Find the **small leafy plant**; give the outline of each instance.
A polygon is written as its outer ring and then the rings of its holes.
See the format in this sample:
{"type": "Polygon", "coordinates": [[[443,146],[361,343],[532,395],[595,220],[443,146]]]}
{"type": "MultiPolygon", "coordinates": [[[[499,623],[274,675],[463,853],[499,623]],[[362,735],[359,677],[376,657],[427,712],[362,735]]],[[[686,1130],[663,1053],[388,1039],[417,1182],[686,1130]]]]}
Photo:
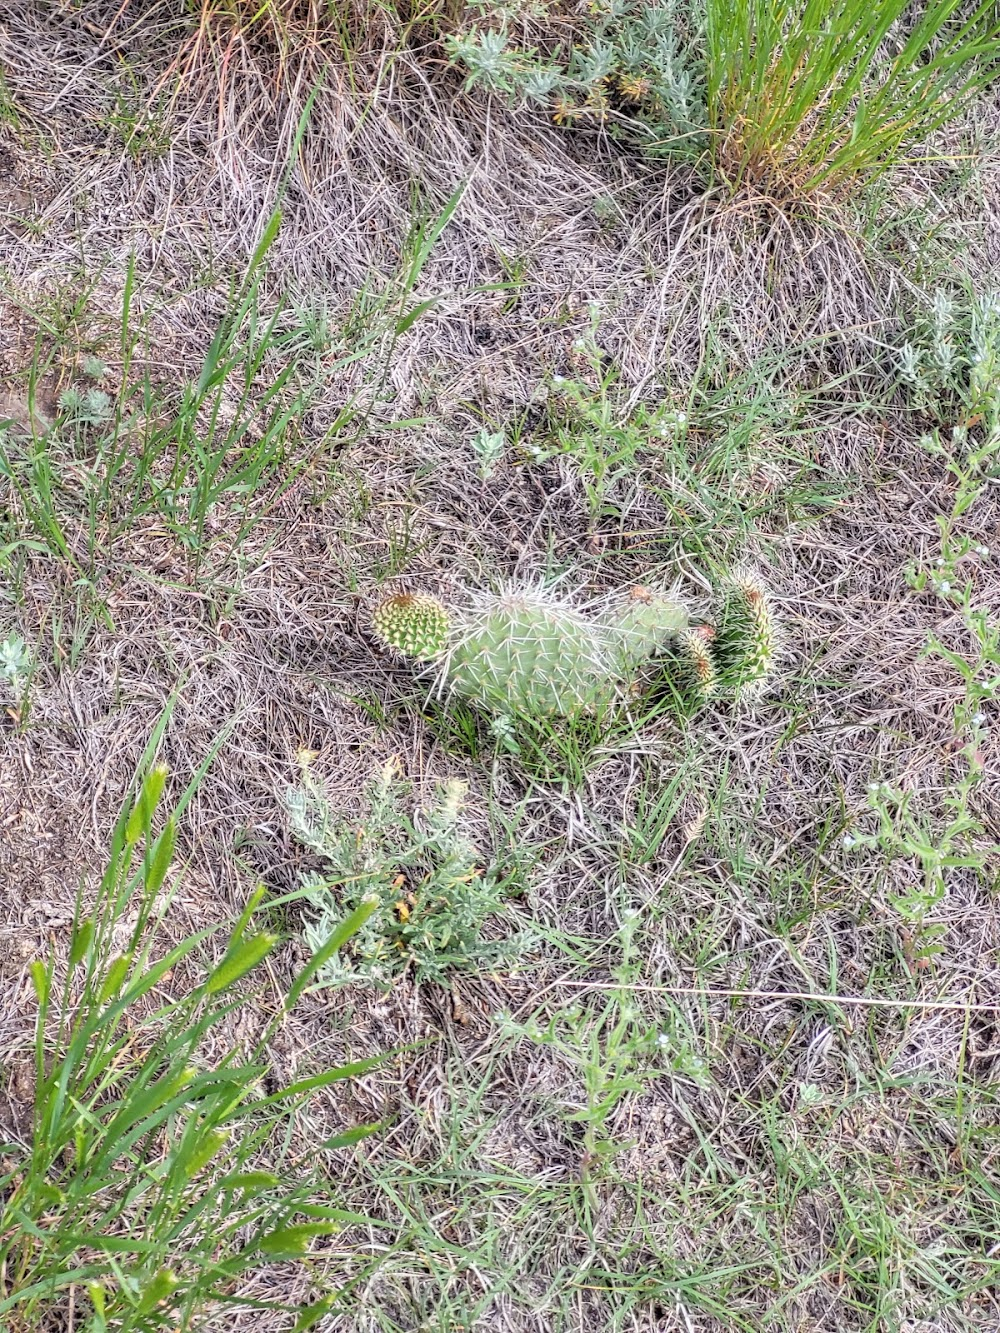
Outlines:
{"type": "Polygon", "coordinates": [[[556,122],[565,125],[596,120],[619,128],[656,154],[668,148],[690,155],[704,149],[707,127],[704,82],[704,6],[671,0],[656,4],[617,0],[611,3],[594,5],[572,44],[560,45],[545,52],[519,45],[511,36],[512,25],[500,14],[484,15],[484,21],[447,40],[451,59],[465,69],[467,88],[483,87],[517,101],[546,105],[556,122]]]}
{"type": "Polygon", "coordinates": [[[962,410],[965,429],[974,424],[982,424],[988,436],[1000,429],[1000,292],[955,294],[941,289],[935,292],[929,308],[919,315],[909,337],[899,351],[899,374],[916,408],[937,414],[962,410]]]}
{"type": "Polygon", "coordinates": [[[24,696],[31,670],[31,656],[23,637],[11,631],[0,643],[0,679],[10,686],[16,704],[20,704],[24,696]]]}
{"type": "Polygon", "coordinates": [[[398,761],[392,759],[368,788],[368,815],[360,827],[331,811],[327,796],[303,760],[300,785],[286,791],[285,803],[294,837],[323,861],[323,869],[305,878],[306,897],[312,912],[303,929],[309,948],[322,950],[345,914],[368,904],[372,911],[341,958],[332,956],[319,973],[319,984],[331,986],[357,981],[385,989],[411,971],[415,981],[447,982],[450,970],[491,968],[514,957],[519,941],[490,939],[483,933],[490,919],[504,911],[507,881],[497,868],[484,868],[479,853],[460,826],[467,786],[456,778],[444,783],[431,807],[406,814],[409,785],[401,780],[398,761]]]}
{"type": "Polygon", "coordinates": [[[1000,693],[1000,622],[983,604],[980,589],[983,571],[993,557],[989,546],[969,529],[976,507],[992,487],[1000,454],[1000,306],[995,297],[974,297],[963,311],[951,298],[938,293],[929,318],[901,352],[901,373],[923,411],[937,406],[958,414],[958,422],[947,437],[937,429],[922,439],[923,448],[942,462],[954,486],[950,513],[937,515],[942,551],[933,563],[913,562],[905,573],[912,592],[941,599],[956,613],[964,629],[965,645],[949,645],[930,632],[925,654],[946,659],[963,681],[963,697],[954,711],[955,747],[941,811],[931,811],[912,793],[892,782],[874,781],[869,788],[869,806],[876,828],[862,827],[844,834],[846,849],[879,849],[889,860],[908,859],[920,868],[916,883],[893,901],[909,932],[908,956],[922,968],[940,951],[941,924],[933,919],[956,872],[965,869],[986,878],[1000,861],[1000,848],[976,812],[976,796],[986,777],[983,745],[1000,693]]]}
{"type": "Polygon", "coordinates": [[[704,1084],[709,1069],[693,1033],[679,1014],[671,1014],[668,1028],[657,1031],[642,1010],[632,986],[642,970],[634,939],[639,923],[639,913],[630,910],[619,928],[622,959],[615,971],[615,983],[593,1004],[583,998],[543,1016],[536,1014],[523,1023],[503,1014],[498,1021],[503,1036],[549,1049],[571,1072],[572,1079],[562,1099],[566,1121],[580,1127],[581,1143],[580,1177],[585,1198],[595,1218],[600,1204],[594,1185],[608,1161],[625,1146],[614,1138],[613,1125],[615,1113],[627,1097],[641,1093],[651,1082],[664,1077],[704,1084]]]}
{"type": "Polygon", "coordinates": [[[542,425],[521,445],[528,462],[539,464],[559,456],[571,467],[585,491],[589,512],[595,520],[604,513],[621,485],[631,486],[645,468],[661,471],[664,451],[685,437],[688,414],[674,403],[632,404],[620,383],[620,368],[599,344],[599,311],[591,307],[588,329],[573,338],[569,351],[572,373],[553,375],[548,379],[542,425]]]}

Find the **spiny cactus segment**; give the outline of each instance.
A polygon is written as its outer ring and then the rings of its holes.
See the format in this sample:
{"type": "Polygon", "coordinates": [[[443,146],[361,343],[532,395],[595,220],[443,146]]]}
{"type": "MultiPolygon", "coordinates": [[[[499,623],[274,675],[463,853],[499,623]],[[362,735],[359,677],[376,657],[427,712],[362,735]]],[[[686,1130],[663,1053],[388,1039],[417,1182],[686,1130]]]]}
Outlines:
{"type": "Polygon", "coordinates": [[[714,630],[709,626],[700,626],[680,631],[665,652],[655,660],[661,671],[660,679],[674,697],[678,709],[687,716],[695,713],[713,697],[717,690],[718,676],[713,648],[714,644],[714,630]]]}
{"type": "Polygon", "coordinates": [[[761,692],[777,658],[777,630],[767,591],[757,576],[742,572],[726,580],[719,595],[716,625],[690,626],[687,612],[674,591],[638,588],[599,607],[582,608],[570,598],[554,596],[540,585],[512,586],[499,593],[480,593],[468,609],[448,609],[436,598],[420,592],[394,595],[383,600],[372,615],[372,629],[382,643],[416,662],[437,664],[439,690],[459,695],[501,720],[570,718],[595,711],[629,695],[668,689],[681,713],[689,717],[716,695],[748,699],[761,692]]]}
{"type": "Polygon", "coordinates": [[[741,571],[725,581],[716,608],[717,629],[714,650],[718,667],[721,691],[741,699],[752,699],[761,693],[774,669],[778,652],[778,630],[768,592],[759,577],[749,571],[741,571]]]}
{"type": "Polygon", "coordinates": [[[548,596],[541,589],[510,589],[497,596],[484,596],[466,617],[442,667],[442,685],[495,713],[538,718],[575,716],[612,699],[617,684],[614,658],[605,629],[569,602],[548,596]]]}
{"type": "Polygon", "coordinates": [[[431,662],[440,659],[446,653],[451,627],[451,618],[445,606],[435,597],[422,593],[402,593],[385,598],[374,610],[371,623],[374,634],[384,645],[419,662],[431,662]]]}
{"type": "Polygon", "coordinates": [[[674,591],[668,593],[637,585],[610,606],[607,619],[614,644],[626,672],[663,650],[678,633],[688,626],[688,613],[674,591]]]}

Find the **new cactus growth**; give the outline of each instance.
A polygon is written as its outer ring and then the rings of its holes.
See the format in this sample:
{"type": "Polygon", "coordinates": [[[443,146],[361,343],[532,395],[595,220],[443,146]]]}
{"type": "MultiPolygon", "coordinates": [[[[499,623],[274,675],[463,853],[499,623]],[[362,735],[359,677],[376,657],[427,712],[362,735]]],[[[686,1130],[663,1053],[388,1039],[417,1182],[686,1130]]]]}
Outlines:
{"type": "Polygon", "coordinates": [[[568,602],[547,596],[541,589],[514,589],[481,598],[476,608],[467,615],[442,665],[442,686],[497,714],[535,718],[575,716],[612,699],[618,683],[615,658],[607,631],[568,602]]]}
{"type": "Polygon", "coordinates": [[[407,657],[423,662],[435,661],[443,656],[448,646],[451,619],[445,606],[435,597],[421,593],[402,593],[385,598],[374,610],[371,623],[374,634],[383,644],[407,657]]]}
{"type": "Polygon", "coordinates": [[[637,585],[610,606],[608,617],[609,630],[626,673],[663,650],[677,633],[688,626],[688,612],[675,595],[637,585]]]}
{"type": "Polygon", "coordinates": [[[718,675],[714,651],[715,632],[709,625],[683,630],[675,636],[669,649],[656,659],[656,665],[661,668],[660,679],[670,692],[683,713],[691,714],[697,711],[713,697],[718,687],[718,675]]]}
{"type": "Polygon", "coordinates": [[[752,573],[742,572],[727,580],[723,586],[717,608],[717,631],[715,641],[715,652],[722,690],[739,698],[752,698],[761,693],[775,665],[778,647],[778,632],[768,593],[761,581],[752,573]]]}

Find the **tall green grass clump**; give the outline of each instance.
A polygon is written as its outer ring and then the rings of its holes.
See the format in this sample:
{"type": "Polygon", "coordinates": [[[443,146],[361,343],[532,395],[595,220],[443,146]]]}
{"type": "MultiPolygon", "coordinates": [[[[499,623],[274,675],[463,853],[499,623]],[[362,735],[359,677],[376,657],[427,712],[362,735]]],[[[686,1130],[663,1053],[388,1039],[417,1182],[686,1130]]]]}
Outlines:
{"type": "Polygon", "coordinates": [[[994,76],[1000,41],[995,0],[930,0],[919,6],[908,0],[695,0],[687,5],[625,2],[590,8],[568,41],[562,34],[547,50],[517,46],[503,17],[491,22],[488,9],[473,27],[450,41],[450,54],[467,70],[467,86],[485,86],[515,101],[543,103],[559,125],[603,123],[650,154],[697,159],[734,189],[747,185],[781,200],[832,190],[854,179],[876,175],[898,162],[908,149],[957,116],[994,76]]]}
{"type": "Polygon", "coordinates": [[[908,148],[959,115],[992,77],[990,63],[1000,49],[995,4],[988,0],[970,11],[962,0],[929,0],[915,7],[910,0],[707,0],[706,85],[713,158],[728,179],[786,195],[833,188],[857,177],[875,175],[898,162],[908,148]]]}
{"type": "MultiPolygon", "coordinates": [[[[283,1174],[282,1122],[313,1091],[359,1071],[357,1067],[334,1068],[266,1094],[260,1088],[269,1068],[266,1042],[315,974],[372,909],[363,904],[298,975],[274,1018],[248,1053],[233,1045],[223,1024],[248,1001],[239,984],[272,953],[278,937],[254,924],[263,890],[254,895],[221,949],[211,947],[217,926],[199,931],[158,955],[156,945],[172,897],[166,886],[175,852],[177,811],[165,816],[160,809],[167,771],[154,767],[116,824],[108,866],[91,912],[77,907],[65,970],[53,956],[30,967],[37,1007],[34,1108],[29,1136],[3,1145],[0,1169],[0,1329],[21,1332],[74,1326],[82,1333],[142,1333],[189,1328],[219,1302],[238,1307],[244,1280],[266,1263],[304,1257],[314,1239],[337,1231],[349,1216],[323,1203],[315,1176],[283,1174]]],[[[303,1330],[330,1302],[326,1297],[297,1314],[303,1330]]]]}

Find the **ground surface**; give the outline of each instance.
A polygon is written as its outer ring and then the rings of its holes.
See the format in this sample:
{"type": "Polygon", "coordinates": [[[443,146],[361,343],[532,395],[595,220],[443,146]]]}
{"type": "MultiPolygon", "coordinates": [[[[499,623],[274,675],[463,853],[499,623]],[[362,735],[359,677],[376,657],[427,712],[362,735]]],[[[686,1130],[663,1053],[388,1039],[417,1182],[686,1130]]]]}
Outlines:
{"type": "MultiPolygon", "coordinates": [[[[892,357],[915,279],[891,248],[875,259],[841,235],[705,200],[681,169],[646,166],[604,138],[418,87],[401,75],[359,116],[333,89],[321,108],[330,141],[306,140],[259,294],[263,310],[287,301],[268,374],[290,364],[312,395],[290,438],[289,456],[246,501],[230,496],[211,512],[200,567],[175,530],[152,514],[92,539],[83,504],[88,447],[67,445],[58,490],[72,559],[43,547],[22,496],[1,476],[0,630],[16,629],[38,655],[26,714],[0,723],[1,1124],[25,1131],[33,1008],[25,964],[51,941],[64,948],[75,895],[99,878],[112,824],[157,716],[178,691],[162,753],[179,792],[220,735],[219,750],[183,822],[175,926],[180,934],[239,909],[256,882],[287,892],[310,862],[290,836],[280,797],[308,749],[336,807],[363,819],[364,784],[395,754],[421,800],[449,775],[469,782],[468,825],[485,858],[528,847],[506,923],[533,935],[517,967],[436,986],[316,991],[283,1029],[272,1053],[279,1077],[399,1047],[387,1068],[317,1100],[299,1135],[378,1118],[389,1130],[328,1162],[332,1194],[391,1227],[337,1238],[334,1264],[359,1275],[377,1251],[385,1263],[351,1291],[329,1328],[348,1330],[986,1330],[1000,1327],[996,1113],[1000,717],[992,710],[980,740],[985,777],[972,796],[980,870],[955,868],[932,918],[941,952],[925,967],[893,902],[922,876],[913,855],[843,849],[844,833],[869,826],[868,784],[891,781],[937,820],[958,773],[954,711],[964,692],[952,664],[923,654],[929,632],[967,653],[964,626],[946,599],[908,587],[906,566],[934,563],[955,483],[918,442],[930,419],[875,389],[859,368],[892,357]],[[579,789],[529,783],[511,761],[462,757],[422,713],[420,689],[369,640],[365,619],[380,585],[436,587],[551,571],[592,592],[679,575],[697,600],[711,571],[746,556],[766,571],[786,632],[781,672],[754,710],[717,709],[683,734],[666,720],[594,763],[579,789]],[[608,483],[595,512],[574,460],[530,455],[553,376],[593,376],[575,344],[591,331],[632,403],[668,401],[696,415],[692,428],[608,483]],[[464,181],[469,185],[409,293],[398,285],[414,253],[413,208],[431,219],[464,181]],[[601,1134],[619,1148],[605,1163],[586,1161],[587,1077],[606,1080],[601,1134]],[[484,480],[471,441],[484,426],[507,431],[509,448],[484,480]],[[398,340],[383,332],[386,307],[439,298],[398,340]],[[512,1029],[530,1020],[563,1035],[546,1045],[512,1029]],[[418,170],[430,188],[416,204],[406,182],[418,170]],[[231,533],[250,510],[255,522],[235,550],[231,533]],[[654,1032],[660,1053],[628,1053],[654,1032]]],[[[237,143],[238,109],[202,99],[136,143],[134,110],[163,73],[155,6],[0,6],[0,58],[11,107],[0,130],[4,209],[0,246],[4,415],[42,429],[88,353],[103,358],[105,391],[122,393],[121,310],[127,284],[140,349],[129,373],[170,389],[194,377],[276,201],[286,159],[270,140],[266,108],[237,143]]],[[[977,167],[902,175],[897,203],[940,225],[927,265],[956,255],[986,288],[995,283],[1000,189],[986,109],[955,141],[976,148],[977,167]]],[[[961,522],[976,543],[1000,548],[1000,493],[994,480],[961,522]]],[[[1000,615],[1000,553],[970,561],[979,606],[1000,615]]],[[[276,1269],[260,1285],[298,1290],[303,1274],[276,1269]]],[[[297,955],[294,941],[276,959],[275,985],[297,955]]]]}

